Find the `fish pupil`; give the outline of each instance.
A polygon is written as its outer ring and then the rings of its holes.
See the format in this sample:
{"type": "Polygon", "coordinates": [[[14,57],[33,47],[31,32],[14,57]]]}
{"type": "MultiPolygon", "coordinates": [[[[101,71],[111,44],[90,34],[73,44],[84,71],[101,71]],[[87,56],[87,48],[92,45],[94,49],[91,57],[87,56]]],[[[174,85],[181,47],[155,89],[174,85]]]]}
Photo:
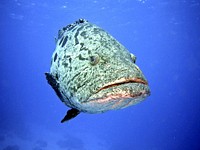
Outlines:
{"type": "Polygon", "coordinates": [[[93,55],[95,56],[90,56],[90,61],[91,65],[96,65],[99,61],[99,59],[98,55],[93,55]]]}

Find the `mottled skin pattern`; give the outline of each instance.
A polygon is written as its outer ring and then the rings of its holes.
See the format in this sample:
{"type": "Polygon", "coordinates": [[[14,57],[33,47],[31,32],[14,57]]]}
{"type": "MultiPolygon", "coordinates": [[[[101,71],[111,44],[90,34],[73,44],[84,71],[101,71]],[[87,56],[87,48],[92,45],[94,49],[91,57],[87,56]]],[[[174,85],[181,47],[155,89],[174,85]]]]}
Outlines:
{"type": "Polygon", "coordinates": [[[83,19],[79,19],[78,21],[60,30],[57,41],[56,48],[53,54],[51,64],[50,75],[55,79],[56,85],[54,89],[61,100],[68,106],[76,109],[81,112],[94,113],[99,113],[114,109],[123,108],[137,103],[141,101],[145,98],[150,95],[149,87],[145,78],[142,72],[135,64],[135,56],[129,53],[127,49],[123,46],[114,38],[102,29],[95,25],[90,23],[83,19]]]}

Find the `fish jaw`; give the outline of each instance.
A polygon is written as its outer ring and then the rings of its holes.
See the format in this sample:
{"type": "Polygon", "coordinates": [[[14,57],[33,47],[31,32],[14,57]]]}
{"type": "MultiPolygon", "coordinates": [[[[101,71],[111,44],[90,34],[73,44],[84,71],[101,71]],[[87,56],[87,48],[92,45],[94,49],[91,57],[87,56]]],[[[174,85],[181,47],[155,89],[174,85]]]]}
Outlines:
{"type": "Polygon", "coordinates": [[[83,110],[82,111],[89,113],[102,113],[111,110],[113,110],[125,108],[129,106],[134,105],[142,101],[147,97],[150,95],[150,90],[147,81],[141,79],[135,78],[134,78],[127,80],[121,79],[106,85],[97,91],[97,93],[93,94],[86,102],[81,103],[83,110]]]}

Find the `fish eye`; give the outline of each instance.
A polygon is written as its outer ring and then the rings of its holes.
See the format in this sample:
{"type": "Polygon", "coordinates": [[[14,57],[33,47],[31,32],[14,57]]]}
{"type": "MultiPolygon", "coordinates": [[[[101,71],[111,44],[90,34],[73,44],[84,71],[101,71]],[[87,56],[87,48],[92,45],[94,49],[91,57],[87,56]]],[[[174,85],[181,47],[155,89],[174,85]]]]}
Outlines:
{"type": "Polygon", "coordinates": [[[135,55],[131,53],[130,55],[131,59],[133,62],[134,63],[136,63],[136,56],[135,55]]]}
{"type": "Polygon", "coordinates": [[[90,63],[92,65],[96,65],[99,61],[99,55],[97,54],[95,54],[89,57],[90,63]]]}

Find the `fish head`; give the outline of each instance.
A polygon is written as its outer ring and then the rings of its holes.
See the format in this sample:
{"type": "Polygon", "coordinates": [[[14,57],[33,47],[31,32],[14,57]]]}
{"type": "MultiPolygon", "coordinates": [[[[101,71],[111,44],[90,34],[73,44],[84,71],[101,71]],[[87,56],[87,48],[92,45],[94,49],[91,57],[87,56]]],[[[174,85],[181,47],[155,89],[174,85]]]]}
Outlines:
{"type": "Polygon", "coordinates": [[[142,72],[136,64],[136,57],[132,54],[121,44],[113,37],[105,31],[99,27],[84,20],[80,21],[67,27],[59,32],[56,49],[52,57],[51,74],[55,76],[59,85],[59,90],[63,97],[62,100],[67,106],[78,109],[83,112],[94,113],[99,113],[114,109],[118,109],[133,105],[143,100],[150,95],[150,90],[147,81],[142,72]]]}

